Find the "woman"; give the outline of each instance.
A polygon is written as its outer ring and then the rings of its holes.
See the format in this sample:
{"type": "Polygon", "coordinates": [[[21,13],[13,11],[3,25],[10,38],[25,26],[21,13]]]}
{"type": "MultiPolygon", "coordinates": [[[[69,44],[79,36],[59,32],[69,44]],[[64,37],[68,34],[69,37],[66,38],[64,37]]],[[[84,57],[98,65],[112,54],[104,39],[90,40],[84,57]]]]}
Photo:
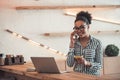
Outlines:
{"type": "Polygon", "coordinates": [[[92,18],[90,13],[82,11],[77,14],[76,19],[74,23],[75,27],[72,29],[75,30],[71,33],[70,40],[70,45],[68,54],[67,59],[67,64],[69,67],[73,67],[74,65],[74,70],[75,72],[79,72],[93,75],[100,75],[100,69],[102,66],[102,56],[103,58],[102,49],[101,42],[97,39],[93,37],[89,34],[89,30],[92,18]]]}

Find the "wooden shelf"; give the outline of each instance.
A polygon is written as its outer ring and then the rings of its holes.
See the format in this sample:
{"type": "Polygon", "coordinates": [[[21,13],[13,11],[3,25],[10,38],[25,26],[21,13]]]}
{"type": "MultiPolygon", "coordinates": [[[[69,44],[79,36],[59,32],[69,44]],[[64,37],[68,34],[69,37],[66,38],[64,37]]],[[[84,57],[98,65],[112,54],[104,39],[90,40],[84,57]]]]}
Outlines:
{"type": "Polygon", "coordinates": [[[78,8],[120,8],[120,5],[85,5],[81,6],[83,5],[79,6],[65,6],[59,5],[61,6],[18,6],[14,8],[17,10],[24,10],[29,9],[27,10],[40,9],[65,9],[78,8]]]}
{"type": "MultiPolygon", "coordinates": [[[[53,32],[49,33],[44,33],[39,35],[42,35],[48,37],[62,37],[70,35],[70,32],[53,32]]],[[[92,35],[97,34],[120,34],[120,30],[111,30],[107,31],[90,31],[90,34],[94,34],[92,35]]]]}
{"type": "MultiPolygon", "coordinates": [[[[93,17],[93,20],[103,22],[112,24],[119,25],[120,25],[120,22],[117,22],[113,21],[115,22],[106,20],[102,19],[104,20],[96,18],[93,17]]],[[[71,16],[75,17],[77,15],[72,14],[68,13],[70,14],[66,13],[63,15],[71,16]]]]}

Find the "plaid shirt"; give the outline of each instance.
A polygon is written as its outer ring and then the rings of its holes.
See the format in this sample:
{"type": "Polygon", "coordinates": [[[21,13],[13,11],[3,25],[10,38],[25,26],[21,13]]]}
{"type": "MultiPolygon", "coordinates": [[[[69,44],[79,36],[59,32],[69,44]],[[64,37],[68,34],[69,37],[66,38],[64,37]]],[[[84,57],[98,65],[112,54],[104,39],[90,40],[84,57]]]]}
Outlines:
{"type": "Polygon", "coordinates": [[[79,40],[76,41],[75,46],[74,48],[70,48],[70,49],[68,53],[67,60],[67,64],[69,67],[73,67],[74,65],[74,71],[88,74],[95,75],[100,75],[100,68],[102,68],[102,61],[103,55],[101,42],[97,39],[93,37],[90,37],[90,39],[88,45],[84,48],[82,48],[82,47],[79,40]],[[78,64],[74,58],[74,56],[78,55],[76,56],[82,56],[93,65],[90,67],[86,66],[82,64],[78,64]]]}

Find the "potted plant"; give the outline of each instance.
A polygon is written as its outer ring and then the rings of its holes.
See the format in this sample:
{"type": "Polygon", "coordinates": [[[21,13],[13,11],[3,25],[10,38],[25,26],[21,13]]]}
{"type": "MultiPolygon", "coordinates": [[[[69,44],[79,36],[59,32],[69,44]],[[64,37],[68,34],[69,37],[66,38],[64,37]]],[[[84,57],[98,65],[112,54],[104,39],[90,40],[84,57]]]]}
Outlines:
{"type": "Polygon", "coordinates": [[[105,53],[106,55],[111,57],[112,56],[118,56],[119,52],[119,48],[113,44],[111,44],[107,45],[107,47],[105,49],[105,53]]]}
{"type": "Polygon", "coordinates": [[[119,65],[120,67],[120,56],[118,56],[119,52],[119,48],[113,44],[108,44],[110,45],[107,45],[105,49],[105,54],[109,57],[104,57],[104,66],[103,64],[104,70],[104,74],[120,74],[119,65]]]}

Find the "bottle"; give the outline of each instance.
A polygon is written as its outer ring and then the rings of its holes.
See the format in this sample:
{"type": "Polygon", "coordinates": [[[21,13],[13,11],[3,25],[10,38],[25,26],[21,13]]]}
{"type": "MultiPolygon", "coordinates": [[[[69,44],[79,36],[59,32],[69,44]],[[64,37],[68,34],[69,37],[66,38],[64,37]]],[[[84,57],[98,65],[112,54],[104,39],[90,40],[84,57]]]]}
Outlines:
{"type": "Polygon", "coordinates": [[[5,65],[12,65],[12,60],[11,55],[7,54],[5,58],[5,65]]]}
{"type": "Polygon", "coordinates": [[[20,57],[20,64],[24,64],[24,59],[23,55],[19,55],[20,57]]]}
{"type": "Polygon", "coordinates": [[[15,56],[13,55],[11,55],[12,64],[16,64],[15,56]]]}
{"type": "Polygon", "coordinates": [[[0,66],[4,65],[4,60],[3,55],[5,54],[1,53],[0,54],[0,66]]]}

